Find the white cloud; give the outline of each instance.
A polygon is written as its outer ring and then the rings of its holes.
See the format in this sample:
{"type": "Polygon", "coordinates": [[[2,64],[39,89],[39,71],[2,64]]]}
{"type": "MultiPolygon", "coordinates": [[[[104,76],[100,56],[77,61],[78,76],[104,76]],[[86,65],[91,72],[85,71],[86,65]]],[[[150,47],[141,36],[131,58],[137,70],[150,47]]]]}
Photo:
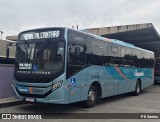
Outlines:
{"type": "Polygon", "coordinates": [[[80,28],[86,28],[110,26],[114,26],[130,24],[147,23],[153,23],[158,31],[160,32],[160,10],[159,12],[160,0],[132,0],[93,0],[54,0],[26,0],[1,0],[0,3],[1,7],[0,8],[0,28],[2,28],[4,32],[4,36],[17,34],[21,31],[33,28],[42,27],[46,27],[63,26],[70,27],[74,26],[79,25],[80,28]]]}

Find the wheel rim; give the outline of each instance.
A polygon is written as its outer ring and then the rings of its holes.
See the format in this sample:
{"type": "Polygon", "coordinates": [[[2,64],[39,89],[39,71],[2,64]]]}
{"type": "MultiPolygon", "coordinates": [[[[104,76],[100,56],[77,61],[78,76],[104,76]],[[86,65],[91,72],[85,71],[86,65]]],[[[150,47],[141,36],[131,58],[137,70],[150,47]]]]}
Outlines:
{"type": "Polygon", "coordinates": [[[90,103],[94,103],[96,99],[96,94],[94,90],[93,92],[92,88],[89,92],[88,97],[88,99],[90,103]]]}

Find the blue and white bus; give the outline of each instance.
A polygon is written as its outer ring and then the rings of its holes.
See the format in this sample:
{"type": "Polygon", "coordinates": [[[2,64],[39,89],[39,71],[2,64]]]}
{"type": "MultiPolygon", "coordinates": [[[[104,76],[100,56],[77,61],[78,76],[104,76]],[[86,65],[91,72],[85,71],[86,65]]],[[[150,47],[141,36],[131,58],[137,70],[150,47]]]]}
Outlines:
{"type": "Polygon", "coordinates": [[[18,36],[18,40],[16,44],[16,56],[15,60],[14,81],[13,88],[15,92],[15,96],[20,100],[32,102],[50,103],[63,104],[67,104],[82,101],[88,107],[92,107],[96,104],[99,99],[115,95],[131,92],[135,95],[138,95],[141,91],[143,89],[150,86],[154,83],[154,52],[139,48],[131,44],[123,42],[118,40],[112,39],[108,39],[88,33],[84,31],[77,30],[66,28],[42,28],[21,32],[18,36]]]}

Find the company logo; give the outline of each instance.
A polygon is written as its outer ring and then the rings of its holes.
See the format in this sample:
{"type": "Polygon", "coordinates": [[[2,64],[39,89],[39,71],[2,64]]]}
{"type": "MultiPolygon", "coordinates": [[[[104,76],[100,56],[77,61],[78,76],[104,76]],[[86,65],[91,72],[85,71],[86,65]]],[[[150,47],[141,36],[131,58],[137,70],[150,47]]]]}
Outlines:
{"type": "Polygon", "coordinates": [[[28,92],[28,89],[20,88],[17,89],[21,92],[28,92]]]}
{"type": "Polygon", "coordinates": [[[15,119],[16,120],[23,120],[30,119],[28,120],[33,119],[31,120],[35,119],[33,120],[38,119],[42,119],[42,116],[41,115],[31,114],[1,114],[2,116],[1,115],[2,119],[7,120],[15,119]]]}
{"type": "Polygon", "coordinates": [[[11,114],[2,114],[2,119],[11,119],[11,114]]]}
{"type": "Polygon", "coordinates": [[[144,72],[143,71],[141,72],[137,72],[139,71],[135,70],[134,76],[138,76],[136,77],[140,76],[144,76],[144,72]]]}

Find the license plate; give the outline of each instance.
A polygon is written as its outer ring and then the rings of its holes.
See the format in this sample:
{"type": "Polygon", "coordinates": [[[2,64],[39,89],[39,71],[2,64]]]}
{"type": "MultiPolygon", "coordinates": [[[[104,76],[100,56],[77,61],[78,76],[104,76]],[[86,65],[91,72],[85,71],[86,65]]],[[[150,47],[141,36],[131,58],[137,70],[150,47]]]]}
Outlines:
{"type": "Polygon", "coordinates": [[[34,98],[30,98],[26,97],[25,100],[26,101],[31,102],[35,102],[35,99],[34,98]]]}

